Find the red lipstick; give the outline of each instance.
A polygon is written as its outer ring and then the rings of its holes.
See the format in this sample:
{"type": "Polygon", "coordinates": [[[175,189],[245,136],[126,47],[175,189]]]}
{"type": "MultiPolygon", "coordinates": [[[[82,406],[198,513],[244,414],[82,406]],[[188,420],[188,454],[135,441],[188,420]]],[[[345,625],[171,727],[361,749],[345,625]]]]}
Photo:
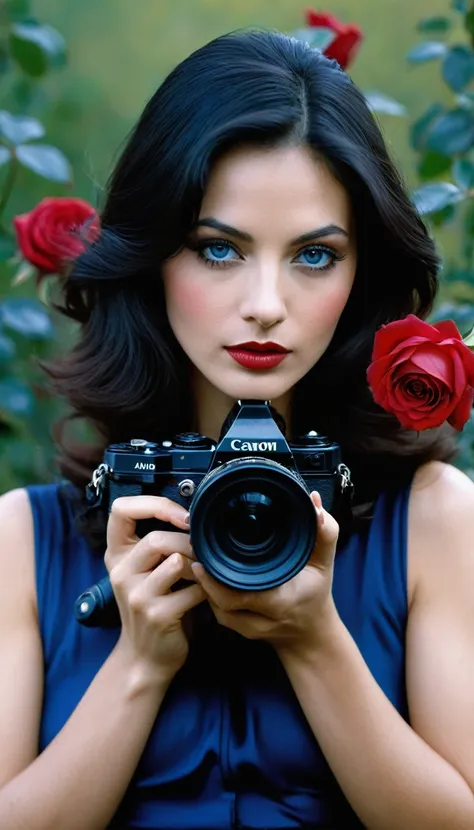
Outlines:
{"type": "Polygon", "coordinates": [[[245,368],[253,370],[266,370],[274,368],[280,364],[286,357],[289,351],[277,343],[269,342],[261,343],[252,341],[231,346],[226,349],[229,354],[234,360],[245,368]]]}

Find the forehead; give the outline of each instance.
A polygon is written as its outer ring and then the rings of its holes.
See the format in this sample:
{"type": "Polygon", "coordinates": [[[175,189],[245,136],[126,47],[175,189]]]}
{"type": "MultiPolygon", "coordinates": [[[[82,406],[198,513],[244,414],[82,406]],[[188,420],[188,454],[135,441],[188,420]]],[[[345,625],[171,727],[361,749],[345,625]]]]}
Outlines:
{"type": "Polygon", "coordinates": [[[307,147],[282,147],[269,149],[265,148],[243,147],[231,151],[220,159],[212,169],[204,195],[200,212],[201,216],[213,216],[243,228],[243,224],[265,221],[301,223],[329,224],[336,222],[349,230],[351,215],[350,199],[345,189],[336,179],[323,159],[319,158],[307,147]]]}

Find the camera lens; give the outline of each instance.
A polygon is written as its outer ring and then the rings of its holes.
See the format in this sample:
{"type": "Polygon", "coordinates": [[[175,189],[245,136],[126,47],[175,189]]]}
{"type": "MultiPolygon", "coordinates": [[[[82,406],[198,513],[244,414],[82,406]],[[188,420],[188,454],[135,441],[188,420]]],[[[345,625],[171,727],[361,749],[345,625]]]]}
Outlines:
{"type": "Polygon", "coordinates": [[[249,555],[268,549],[275,539],[275,505],[270,496],[257,492],[244,492],[231,498],[225,506],[219,525],[222,531],[227,534],[230,542],[235,549],[249,555]]]}
{"type": "Polygon", "coordinates": [[[268,459],[247,457],[230,461],[208,474],[197,488],[191,508],[191,539],[196,556],[213,576],[226,585],[247,590],[265,590],[283,583],[300,571],[306,563],[315,543],[316,525],[314,508],[305,485],[298,474],[268,459]]]}

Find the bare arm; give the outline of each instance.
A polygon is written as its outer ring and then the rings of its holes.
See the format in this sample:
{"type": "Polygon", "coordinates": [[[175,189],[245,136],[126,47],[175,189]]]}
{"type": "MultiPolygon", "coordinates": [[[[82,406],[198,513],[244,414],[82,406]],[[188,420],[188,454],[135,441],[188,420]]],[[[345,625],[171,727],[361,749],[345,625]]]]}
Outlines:
{"type": "Polygon", "coordinates": [[[336,629],[331,647],[303,658],[287,658],[285,666],[304,712],[343,791],[366,827],[375,830],[473,830],[474,818],[474,485],[459,472],[446,466],[437,478],[421,472],[425,485],[415,487],[411,497],[409,545],[411,580],[414,585],[407,637],[407,689],[412,727],[406,723],[388,700],[369,671],[352,638],[341,622],[336,629]]]}
{"type": "Polygon", "coordinates": [[[182,576],[188,566],[185,555],[168,557],[156,549],[153,536],[128,550],[126,545],[113,556],[124,607],[126,590],[132,583],[135,595],[129,615],[134,618],[136,630],[130,626],[96,676],[71,717],[51,744],[37,757],[37,744],[41,703],[41,647],[34,607],[34,563],[30,513],[26,494],[20,491],[0,498],[0,568],[8,570],[8,580],[0,580],[0,764],[2,786],[0,790],[0,827],[10,830],[27,827],[31,830],[103,830],[116,812],[135,770],[175,669],[167,671],[153,659],[152,646],[148,655],[145,648],[149,640],[166,642],[175,638],[180,616],[203,598],[198,585],[169,595],[170,586],[182,576]],[[171,619],[172,636],[167,637],[167,619],[171,619]],[[117,569],[117,562],[126,560],[126,568],[117,569]]]}

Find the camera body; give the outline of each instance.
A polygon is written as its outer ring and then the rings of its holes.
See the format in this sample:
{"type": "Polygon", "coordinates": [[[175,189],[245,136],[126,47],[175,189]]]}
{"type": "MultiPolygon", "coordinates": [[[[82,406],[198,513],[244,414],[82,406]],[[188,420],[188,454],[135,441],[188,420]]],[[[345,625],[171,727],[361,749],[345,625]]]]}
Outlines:
{"type": "MultiPolygon", "coordinates": [[[[182,433],[160,444],[132,438],[130,442],[110,445],[103,455],[107,478],[107,489],[109,508],[115,499],[122,496],[149,494],[164,496],[190,510],[194,495],[205,478],[230,462],[239,463],[252,457],[264,458],[291,471],[303,481],[308,493],[314,490],[319,491],[325,509],[330,513],[340,478],[339,467],[341,463],[340,446],[312,431],[293,442],[287,442],[277,422],[277,417],[268,403],[246,401],[237,403],[228,418],[229,428],[224,425],[220,440],[217,444],[207,437],[195,432],[182,433]]],[[[153,519],[149,527],[170,527],[153,519]]],[[[141,522],[140,535],[148,531],[141,522]]]]}
{"type": "MultiPolygon", "coordinates": [[[[316,542],[317,524],[310,492],[319,491],[326,511],[332,511],[336,499],[351,491],[350,472],[342,462],[339,445],[312,431],[291,442],[286,441],[283,421],[267,401],[237,401],[224,423],[219,442],[194,432],[182,433],[159,444],[138,438],[108,447],[88,489],[89,502],[106,504],[109,513],[115,498],[147,494],[166,497],[186,508],[190,515],[190,536],[195,556],[215,579],[232,588],[246,590],[266,590],[281,584],[296,575],[306,564],[316,542]]],[[[137,535],[142,537],[154,529],[176,530],[175,526],[154,519],[137,522],[137,535]]],[[[75,611],[79,621],[91,626],[89,609],[84,606],[82,614],[75,611]]],[[[113,597],[108,586],[108,594],[98,603],[107,604],[113,597]]]]}

